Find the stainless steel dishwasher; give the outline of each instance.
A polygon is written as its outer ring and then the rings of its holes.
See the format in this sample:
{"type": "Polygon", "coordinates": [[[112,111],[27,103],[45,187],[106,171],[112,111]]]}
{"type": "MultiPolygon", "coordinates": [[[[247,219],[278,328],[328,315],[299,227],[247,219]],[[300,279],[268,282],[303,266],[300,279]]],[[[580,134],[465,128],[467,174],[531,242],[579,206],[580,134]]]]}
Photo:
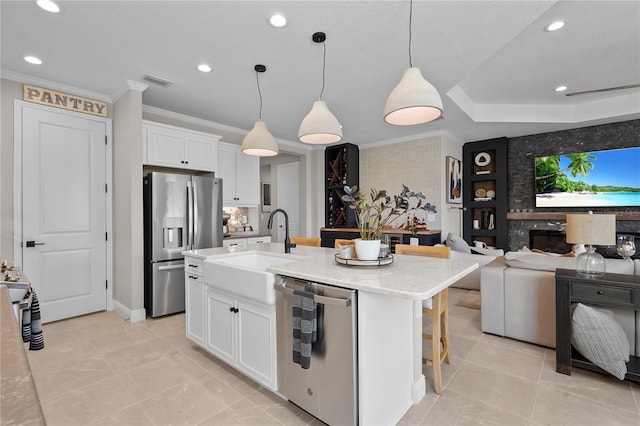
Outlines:
{"type": "Polygon", "coordinates": [[[357,291],[300,280],[288,277],[278,276],[276,282],[276,307],[279,391],[290,401],[324,422],[333,425],[358,424],[357,331],[357,291]],[[308,369],[303,369],[300,365],[293,362],[293,337],[292,310],[294,290],[302,290],[314,294],[317,318],[317,340],[312,346],[310,365],[308,369]]]}

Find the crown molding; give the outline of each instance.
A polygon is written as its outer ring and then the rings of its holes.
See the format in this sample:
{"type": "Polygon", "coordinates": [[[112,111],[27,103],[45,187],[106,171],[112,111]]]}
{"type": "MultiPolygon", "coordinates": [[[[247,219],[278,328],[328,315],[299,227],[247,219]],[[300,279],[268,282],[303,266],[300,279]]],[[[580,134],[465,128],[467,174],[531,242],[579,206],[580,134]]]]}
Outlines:
{"type": "MultiPolygon", "coordinates": [[[[147,105],[143,105],[142,110],[146,113],[152,114],[171,119],[177,120],[212,129],[215,131],[224,131],[236,134],[244,137],[249,131],[224,124],[208,120],[198,118],[182,114],[147,105]]],[[[313,150],[311,147],[304,144],[279,138],[275,138],[278,143],[291,148],[295,148],[303,152],[307,152],[313,150]]]]}
{"type": "Polygon", "coordinates": [[[71,86],[32,76],[2,69],[0,72],[0,78],[6,79],[22,83],[38,86],[45,87],[49,89],[56,90],[67,93],[113,104],[113,99],[107,95],[71,86]]]}
{"type": "Polygon", "coordinates": [[[149,86],[143,83],[141,83],[131,80],[127,79],[119,90],[113,94],[112,98],[116,101],[120,99],[124,94],[131,90],[140,92],[144,92],[149,86]]]}
{"type": "Polygon", "coordinates": [[[627,93],[602,99],[588,100],[581,102],[575,99],[573,103],[562,105],[526,104],[489,104],[475,103],[467,94],[460,85],[456,85],[446,93],[474,122],[484,122],[491,123],[495,122],[506,123],[520,122],[525,123],[582,123],[597,120],[636,114],[640,114],[640,93],[627,93]]]}
{"type": "MultiPolygon", "coordinates": [[[[434,131],[410,135],[397,138],[382,140],[358,145],[360,149],[365,149],[388,145],[390,145],[414,141],[427,138],[438,137],[447,137],[450,135],[448,133],[442,130],[434,131]]],[[[458,138],[451,137],[451,139],[458,140],[458,138]]]]}

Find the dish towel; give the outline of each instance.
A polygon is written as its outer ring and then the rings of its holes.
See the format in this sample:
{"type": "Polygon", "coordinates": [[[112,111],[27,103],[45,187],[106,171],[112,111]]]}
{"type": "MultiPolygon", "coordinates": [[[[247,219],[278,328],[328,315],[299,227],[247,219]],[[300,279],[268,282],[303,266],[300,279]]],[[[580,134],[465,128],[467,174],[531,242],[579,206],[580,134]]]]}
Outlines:
{"type": "Polygon", "coordinates": [[[38,299],[36,293],[32,289],[32,301],[30,309],[23,310],[22,325],[22,332],[23,342],[30,342],[29,350],[40,350],[44,348],[44,341],[42,329],[41,317],[38,299]]]}
{"type": "Polygon", "coordinates": [[[314,300],[314,294],[300,290],[294,290],[292,313],[293,325],[293,362],[299,364],[304,370],[310,367],[312,345],[317,339],[317,327],[316,304],[314,300]]]}

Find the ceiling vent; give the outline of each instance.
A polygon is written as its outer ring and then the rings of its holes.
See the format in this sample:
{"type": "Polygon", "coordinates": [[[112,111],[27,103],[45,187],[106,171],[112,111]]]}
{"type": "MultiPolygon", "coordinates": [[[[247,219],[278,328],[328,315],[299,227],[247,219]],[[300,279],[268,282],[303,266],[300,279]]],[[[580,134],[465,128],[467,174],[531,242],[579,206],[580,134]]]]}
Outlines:
{"type": "Polygon", "coordinates": [[[145,74],[143,78],[143,80],[166,88],[173,84],[173,82],[169,80],[155,76],[147,74],[145,74]]]}

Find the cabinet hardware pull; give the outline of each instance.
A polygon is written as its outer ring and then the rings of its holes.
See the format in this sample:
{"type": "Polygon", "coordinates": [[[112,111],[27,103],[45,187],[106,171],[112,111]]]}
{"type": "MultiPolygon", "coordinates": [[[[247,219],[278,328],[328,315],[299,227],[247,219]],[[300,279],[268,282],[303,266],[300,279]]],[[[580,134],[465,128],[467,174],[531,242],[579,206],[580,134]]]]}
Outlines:
{"type": "Polygon", "coordinates": [[[597,293],[599,295],[604,295],[604,291],[602,290],[598,290],[597,293]]]}
{"type": "Polygon", "coordinates": [[[196,268],[198,267],[198,265],[190,264],[189,263],[189,267],[196,268]]]}

